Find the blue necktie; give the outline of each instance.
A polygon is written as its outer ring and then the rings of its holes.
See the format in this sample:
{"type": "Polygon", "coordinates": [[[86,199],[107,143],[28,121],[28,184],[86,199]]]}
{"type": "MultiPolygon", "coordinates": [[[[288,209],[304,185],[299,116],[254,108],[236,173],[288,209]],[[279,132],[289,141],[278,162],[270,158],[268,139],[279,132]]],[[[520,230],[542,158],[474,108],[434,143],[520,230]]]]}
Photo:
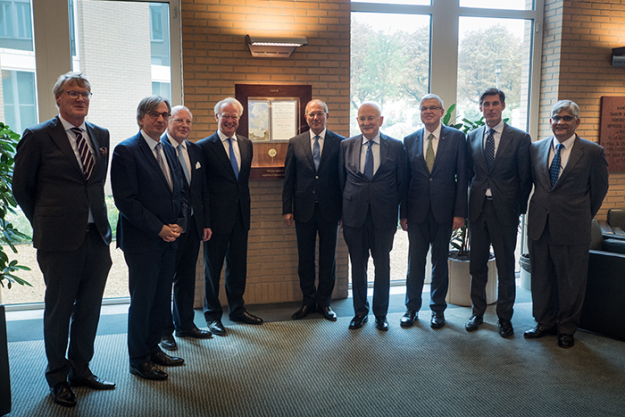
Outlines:
{"type": "Polygon", "coordinates": [[[184,157],[182,144],[177,145],[177,151],[178,157],[180,162],[186,179],[188,184],[190,185],[191,178],[188,166],[184,157]]]}
{"type": "Polygon", "coordinates": [[[486,139],[485,150],[485,158],[487,166],[489,171],[491,171],[494,164],[495,155],[495,151],[494,130],[490,128],[488,135],[486,139]]]}
{"type": "Polygon", "coordinates": [[[316,171],[318,171],[320,163],[320,148],[319,141],[320,137],[321,136],[317,135],[314,137],[313,152],[313,159],[316,171]]]}
{"type": "Polygon", "coordinates": [[[561,157],[560,152],[563,145],[559,143],[556,147],[556,151],[550,167],[550,176],[552,189],[554,187],[558,180],[560,172],[561,164],[561,157]]]}
{"type": "Polygon", "coordinates": [[[239,174],[239,170],[237,161],[235,153],[233,147],[233,143],[232,145],[233,140],[232,138],[228,138],[229,144],[229,149],[230,161],[236,178],[238,179],[239,174]]]}
{"type": "Polygon", "coordinates": [[[364,174],[370,181],[373,177],[374,173],[374,162],[372,150],[372,146],[374,142],[370,139],[367,144],[368,148],[366,153],[366,157],[364,170],[364,174]]]}

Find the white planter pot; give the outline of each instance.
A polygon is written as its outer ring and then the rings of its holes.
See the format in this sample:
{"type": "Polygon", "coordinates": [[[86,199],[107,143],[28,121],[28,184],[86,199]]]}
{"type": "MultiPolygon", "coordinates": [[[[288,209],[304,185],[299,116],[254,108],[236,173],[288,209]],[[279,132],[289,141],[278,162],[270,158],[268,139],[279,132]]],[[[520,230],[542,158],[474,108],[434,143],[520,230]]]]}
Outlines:
{"type": "MultiPolygon", "coordinates": [[[[469,261],[448,258],[449,274],[449,285],[446,300],[447,303],[457,305],[470,307],[472,304],[470,294],[470,288],[471,278],[469,270],[469,261]]],[[[497,271],[494,257],[488,263],[488,279],[486,287],[486,296],[487,304],[492,304],[496,302],[497,298],[497,271]]]]}

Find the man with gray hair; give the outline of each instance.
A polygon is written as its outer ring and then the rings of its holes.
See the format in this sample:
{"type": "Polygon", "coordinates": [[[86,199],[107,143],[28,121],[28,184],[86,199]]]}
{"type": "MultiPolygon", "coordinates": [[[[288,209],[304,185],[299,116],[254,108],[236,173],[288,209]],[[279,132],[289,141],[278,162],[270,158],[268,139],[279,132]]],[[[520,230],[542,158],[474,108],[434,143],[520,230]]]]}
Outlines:
{"type": "Polygon", "coordinates": [[[213,335],[226,336],[226,330],[221,321],[222,307],[219,299],[220,277],[224,262],[226,262],[225,287],[229,310],[229,317],[232,321],[258,325],[263,323],[262,319],[249,313],[245,307],[243,297],[245,291],[247,270],[247,245],[250,226],[250,202],[249,179],[253,153],[252,143],[249,139],[236,134],[243,108],[239,101],[229,97],[217,103],[214,108],[218,129],[214,134],[197,142],[204,155],[206,177],[209,193],[212,236],[210,240],[204,242],[204,256],[205,288],[204,313],[209,330],[213,335]]]}
{"type": "Polygon", "coordinates": [[[524,333],[524,338],[531,339],[558,334],[558,347],[569,348],[574,345],[574,334],[578,328],[585,295],[591,234],[591,222],[601,206],[609,187],[607,163],[603,148],[597,144],[579,137],[575,132],[580,123],[578,104],[569,100],[561,100],[554,105],[551,112],[550,123],[554,136],[531,144],[532,171],[535,189],[530,202],[528,218],[528,232],[531,263],[531,289],[533,304],[533,315],[538,325],[524,333]]]}
{"type": "Polygon", "coordinates": [[[206,182],[202,152],[199,146],[187,140],[192,132],[192,113],[184,106],[176,106],[172,108],[166,133],[161,136],[162,142],[171,144],[175,149],[184,174],[184,186],[188,198],[189,214],[187,222],[187,233],[182,234],[178,239],[178,248],[176,252],[176,267],[174,276],[173,295],[173,313],[168,309],[164,333],[160,345],[165,350],[177,350],[177,345],[173,336],[174,328],[177,337],[186,337],[200,339],[205,339],[213,337],[210,332],[198,328],[194,323],[194,312],[193,308],[195,291],[195,281],[196,265],[201,241],[208,241],[211,236],[208,193],[206,182]]]}
{"type": "Polygon", "coordinates": [[[108,221],[104,193],[104,187],[108,164],[109,134],[107,130],[86,121],[92,94],[90,83],[82,74],[70,72],[59,77],[53,89],[59,114],[52,119],[25,130],[17,148],[12,186],[14,197],[33,227],[33,244],[37,251],[37,259],[45,280],[44,340],[47,360],[46,377],[54,402],[67,407],[76,406],[76,398],[70,386],[85,386],[92,389],[103,390],[115,388],[115,384],[103,380],[92,374],[89,365],[94,353],[94,344],[104,289],[111,264],[109,245],[111,241],[111,229],[108,221]]]}
{"type": "Polygon", "coordinates": [[[415,132],[404,139],[411,175],[407,195],[400,207],[400,223],[403,230],[408,232],[409,244],[408,272],[406,282],[406,304],[407,310],[400,322],[401,327],[411,327],[417,318],[422,302],[422,291],[425,277],[426,257],[431,247],[432,275],[430,297],[431,327],[436,329],[444,326],[445,322],[444,312],[447,305],[445,299],[448,287],[448,268],[449,242],[452,231],[463,226],[467,212],[467,180],[465,135],[459,130],[442,125],[441,120],[444,114],[444,106],[440,97],[434,94],[428,94],[420,100],[420,113],[424,128],[415,132]]]}
{"type": "Polygon", "coordinates": [[[117,230],[117,245],[123,250],[129,273],[129,286],[131,301],[128,314],[128,345],[130,360],[130,372],[142,378],[153,380],[165,380],[169,375],[154,365],[171,366],[183,365],[184,359],[168,356],[159,347],[167,312],[170,307],[170,297],[175,267],[177,240],[185,228],[186,197],[183,185],[183,172],[175,150],[169,143],[162,143],[161,136],[166,130],[171,108],[167,100],[159,96],[148,96],[140,101],[137,111],[137,120],[140,127],[140,132],[116,146],[112,159],[111,180],[115,203],[120,212],[117,230]]]}

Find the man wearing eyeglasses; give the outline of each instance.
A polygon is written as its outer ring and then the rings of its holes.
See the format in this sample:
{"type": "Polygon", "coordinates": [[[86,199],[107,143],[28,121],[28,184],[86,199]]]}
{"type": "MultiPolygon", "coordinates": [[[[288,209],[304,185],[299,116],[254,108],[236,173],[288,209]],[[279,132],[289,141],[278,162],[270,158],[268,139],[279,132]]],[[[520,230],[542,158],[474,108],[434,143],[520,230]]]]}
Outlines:
{"type": "Polygon", "coordinates": [[[331,297],[335,282],[335,258],[339,221],[341,217],[341,193],[338,181],[338,164],[340,143],[345,138],[326,129],[326,124],[328,117],[328,107],[322,100],[312,100],[305,107],[305,117],[310,130],[292,138],[289,142],[285,163],[285,175],[283,187],[283,221],[288,226],[295,224],[299,256],[298,271],[303,298],[302,307],[291,316],[295,320],[305,318],[308,314],[319,312],[326,320],[337,321],[336,313],[330,307],[331,297]],[[315,284],[315,247],[319,235],[319,280],[317,288],[315,284]]]}
{"type": "Polygon", "coordinates": [[[184,359],[168,356],[159,347],[165,324],[167,312],[170,308],[170,299],[178,239],[186,227],[186,195],[183,186],[183,172],[174,147],[160,139],[166,129],[171,109],[167,100],[159,96],[148,96],[140,101],[137,111],[137,121],[141,132],[115,146],[111,166],[111,180],[114,199],[120,213],[117,229],[117,245],[123,250],[129,273],[129,286],[131,301],[128,314],[128,344],[131,373],[145,379],[154,380],[165,380],[169,375],[154,365],[179,366],[184,364],[184,359]]]}
{"type": "Polygon", "coordinates": [[[107,217],[104,189],[108,164],[109,134],[107,130],[85,121],[89,109],[91,84],[82,74],[70,72],[59,77],[53,89],[59,113],[56,117],[26,130],[17,148],[13,179],[13,191],[15,198],[33,227],[33,244],[37,251],[37,257],[46,285],[44,319],[44,340],[47,360],[46,379],[55,403],[68,407],[76,406],[76,398],[70,386],[83,386],[98,390],[115,389],[115,384],[99,378],[90,371],[89,365],[94,353],[94,344],[103,294],[111,262],[109,247],[111,240],[111,230],[107,217]]]}
{"type": "Polygon", "coordinates": [[[531,199],[528,218],[528,231],[531,265],[533,313],[537,326],[523,333],[525,338],[532,339],[558,334],[558,346],[565,349],[574,346],[574,334],[578,328],[585,295],[591,234],[591,221],[600,208],[609,186],[607,164],[603,148],[597,144],[579,137],[575,132],[580,123],[578,104],[568,100],[560,100],[551,109],[550,127],[555,136],[531,144],[531,158],[535,189],[531,199]]]}
{"type": "Polygon", "coordinates": [[[428,94],[422,98],[420,103],[421,117],[424,127],[403,139],[408,157],[411,176],[406,198],[400,207],[400,223],[403,230],[408,232],[409,244],[408,272],[406,282],[406,303],[407,311],[400,321],[401,327],[411,327],[417,318],[421,307],[427,254],[431,247],[432,273],[430,297],[431,327],[437,329],[443,327],[445,323],[444,311],[447,305],[445,299],[448,287],[448,268],[449,242],[452,231],[463,226],[467,212],[467,180],[465,135],[460,131],[440,124],[444,113],[443,101],[436,94],[428,94]]]}
{"type": "Polygon", "coordinates": [[[258,325],[263,323],[262,319],[248,312],[245,306],[243,296],[245,292],[247,269],[247,245],[250,226],[250,202],[249,179],[253,154],[253,148],[250,140],[236,133],[243,110],[241,103],[236,99],[229,97],[215,104],[214,110],[219,129],[212,135],[196,143],[202,148],[206,170],[206,176],[209,192],[212,237],[204,245],[205,298],[204,303],[204,314],[210,333],[219,336],[226,336],[226,329],[221,320],[223,310],[219,299],[220,277],[224,262],[226,262],[225,285],[230,320],[247,324],[258,325]]]}

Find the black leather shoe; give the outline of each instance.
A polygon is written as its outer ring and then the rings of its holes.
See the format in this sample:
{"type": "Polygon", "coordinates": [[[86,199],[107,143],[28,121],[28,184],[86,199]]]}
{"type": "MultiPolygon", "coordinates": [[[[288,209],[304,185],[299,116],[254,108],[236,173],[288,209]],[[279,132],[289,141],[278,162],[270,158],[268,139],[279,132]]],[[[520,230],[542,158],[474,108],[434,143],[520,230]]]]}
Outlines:
{"type": "Polygon", "coordinates": [[[316,310],[315,306],[302,305],[292,316],[293,321],[294,320],[299,320],[304,318],[310,314],[314,313],[316,310]]]}
{"type": "Polygon", "coordinates": [[[151,354],[151,361],[156,364],[163,366],[182,366],[184,363],[184,359],[177,357],[170,356],[161,351],[151,354]]]}
{"type": "Polygon", "coordinates": [[[574,336],[570,334],[559,334],[558,337],[558,346],[561,348],[567,349],[573,347],[574,345],[574,336]]]}
{"type": "Polygon", "coordinates": [[[513,327],[510,320],[499,319],[498,324],[499,334],[504,338],[508,338],[512,336],[513,336],[514,332],[513,327]]]}
{"type": "Polygon", "coordinates": [[[230,321],[231,320],[235,322],[241,322],[246,324],[255,325],[260,325],[264,322],[263,321],[262,319],[258,317],[253,315],[246,311],[243,312],[239,314],[240,315],[230,317],[230,321]]]}
{"type": "Polygon", "coordinates": [[[212,335],[210,331],[200,329],[194,326],[191,330],[187,331],[176,331],[175,333],[177,337],[187,338],[204,339],[208,339],[212,338],[212,335]]]}
{"type": "Polygon", "coordinates": [[[355,315],[353,319],[351,321],[349,325],[349,329],[356,329],[361,328],[363,324],[367,323],[368,319],[367,315],[355,315]]]}
{"type": "Polygon", "coordinates": [[[432,312],[431,325],[432,329],[437,329],[442,328],[445,324],[445,320],[444,313],[442,312],[432,312]]]}
{"type": "Polygon", "coordinates": [[[79,380],[70,380],[68,384],[72,387],[80,387],[84,386],[96,390],[110,390],[115,389],[115,383],[104,380],[92,374],[92,375],[85,379],[79,380]]]}
{"type": "Polygon", "coordinates": [[[145,379],[152,380],[165,380],[169,377],[167,373],[157,368],[152,362],[149,361],[137,366],[130,365],[130,373],[138,376],[145,379]]]}
{"type": "Polygon", "coordinates": [[[54,402],[62,406],[67,407],[74,407],[77,403],[76,398],[73,392],[66,381],[63,381],[50,388],[51,396],[54,402]]]}
{"type": "Polygon", "coordinates": [[[209,332],[214,335],[219,336],[226,336],[226,330],[221,321],[222,320],[215,320],[211,321],[207,321],[207,324],[209,332]]]}
{"type": "Polygon", "coordinates": [[[328,307],[319,307],[317,311],[327,320],[335,322],[336,320],[337,322],[337,317],[336,313],[332,310],[330,306],[326,306],[328,307]]]}
{"type": "Polygon", "coordinates": [[[478,329],[478,328],[483,322],[483,316],[479,316],[473,315],[473,317],[472,315],[466,324],[465,323],[465,328],[467,332],[472,332],[478,329]]]}
{"type": "Polygon", "coordinates": [[[178,349],[176,342],[173,336],[174,335],[166,335],[168,336],[163,336],[160,343],[159,342],[160,347],[166,350],[170,351],[174,351],[178,349]]]}
{"type": "Polygon", "coordinates": [[[539,324],[534,328],[528,330],[524,332],[524,337],[527,339],[536,339],[541,338],[547,335],[553,335],[557,334],[557,330],[556,326],[552,327],[546,327],[539,324]]]}
{"type": "Polygon", "coordinates": [[[389,327],[389,325],[386,316],[376,316],[375,321],[376,328],[381,331],[388,331],[389,327]]]}
{"type": "Polygon", "coordinates": [[[400,320],[400,326],[404,328],[406,328],[411,327],[418,318],[418,313],[416,310],[412,309],[408,309],[406,313],[404,315],[400,320]]]}

